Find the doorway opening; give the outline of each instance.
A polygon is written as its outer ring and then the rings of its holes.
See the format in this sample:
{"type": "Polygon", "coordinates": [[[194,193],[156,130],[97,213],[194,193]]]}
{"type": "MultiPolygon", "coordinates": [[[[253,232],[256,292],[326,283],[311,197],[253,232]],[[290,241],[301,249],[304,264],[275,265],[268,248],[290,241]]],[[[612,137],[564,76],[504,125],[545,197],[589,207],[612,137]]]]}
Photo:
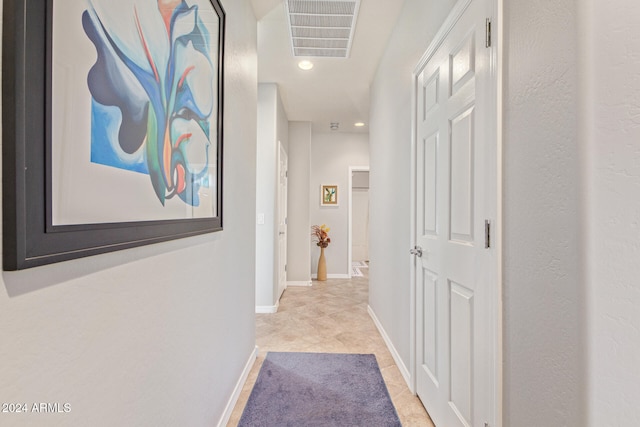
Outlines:
{"type": "Polygon", "coordinates": [[[349,231],[348,234],[348,257],[349,277],[360,276],[359,268],[368,267],[369,255],[369,175],[370,171],[368,166],[351,166],[349,169],[349,183],[348,187],[349,195],[348,218],[349,231]]]}

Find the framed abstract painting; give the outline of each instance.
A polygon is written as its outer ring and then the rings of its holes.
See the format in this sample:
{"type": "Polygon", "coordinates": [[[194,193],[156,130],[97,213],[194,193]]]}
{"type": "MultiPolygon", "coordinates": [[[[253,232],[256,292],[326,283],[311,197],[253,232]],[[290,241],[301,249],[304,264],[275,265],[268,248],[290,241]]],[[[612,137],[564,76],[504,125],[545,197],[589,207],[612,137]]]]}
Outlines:
{"type": "Polygon", "coordinates": [[[225,13],[218,0],[86,0],[70,1],[36,0],[5,0],[3,23],[3,269],[14,270],[205,233],[222,230],[223,105],[225,13]]]}

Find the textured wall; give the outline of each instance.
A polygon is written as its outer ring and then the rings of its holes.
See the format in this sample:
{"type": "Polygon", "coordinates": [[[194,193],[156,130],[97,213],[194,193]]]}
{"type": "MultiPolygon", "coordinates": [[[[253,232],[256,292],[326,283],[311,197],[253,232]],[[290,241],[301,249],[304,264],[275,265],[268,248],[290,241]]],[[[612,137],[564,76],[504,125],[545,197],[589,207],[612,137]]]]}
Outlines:
{"type": "Polygon", "coordinates": [[[577,4],[572,0],[546,1],[515,0],[504,3],[504,69],[503,212],[504,370],[504,426],[579,426],[585,423],[584,392],[585,388],[584,307],[586,295],[580,258],[582,212],[579,197],[581,193],[578,110],[578,72],[577,4]]]}
{"type": "Polygon", "coordinates": [[[223,5],[227,13],[224,176],[224,231],[218,233],[138,248],[16,272],[1,272],[0,284],[0,402],[51,403],[69,403],[72,411],[67,414],[0,414],[0,424],[27,426],[158,426],[167,425],[210,426],[218,423],[242,371],[254,348],[254,254],[246,249],[247,242],[255,241],[255,154],[257,85],[256,22],[248,0],[225,1],[223,5]]]}
{"type": "Polygon", "coordinates": [[[585,64],[591,71],[587,77],[585,91],[590,95],[584,100],[590,107],[585,120],[589,142],[588,166],[585,176],[589,183],[589,198],[587,206],[590,216],[587,230],[589,234],[590,319],[590,425],[632,426],[640,425],[640,323],[640,196],[640,29],[637,22],[640,15],[640,2],[629,0],[617,0],[610,2],[590,1],[588,14],[585,18],[583,51],[587,57],[585,64]]]}

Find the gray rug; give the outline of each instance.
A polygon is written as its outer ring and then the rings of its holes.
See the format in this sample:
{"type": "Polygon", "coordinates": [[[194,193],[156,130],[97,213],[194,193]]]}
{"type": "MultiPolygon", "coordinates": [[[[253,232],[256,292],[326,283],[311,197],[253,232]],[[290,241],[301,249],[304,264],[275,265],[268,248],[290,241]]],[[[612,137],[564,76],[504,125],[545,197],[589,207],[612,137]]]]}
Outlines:
{"type": "Polygon", "coordinates": [[[401,426],[400,422],[379,369],[375,356],[371,354],[286,353],[268,352],[239,423],[239,427],[272,427],[289,426],[293,427],[330,426],[342,427],[351,426],[384,427],[401,426]]]}

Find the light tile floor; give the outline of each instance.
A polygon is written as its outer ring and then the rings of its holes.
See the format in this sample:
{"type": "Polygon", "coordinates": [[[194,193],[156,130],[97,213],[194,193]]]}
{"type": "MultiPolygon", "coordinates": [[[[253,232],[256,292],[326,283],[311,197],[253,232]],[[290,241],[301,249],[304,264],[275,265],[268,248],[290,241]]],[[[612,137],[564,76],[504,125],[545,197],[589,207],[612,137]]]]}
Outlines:
{"type": "Polygon", "coordinates": [[[368,269],[363,268],[364,277],[355,277],[350,280],[329,280],[325,282],[314,281],[312,287],[290,287],[283,294],[278,312],[274,314],[256,314],[256,338],[259,351],[257,360],[245,384],[230,420],[227,426],[236,426],[240,418],[267,351],[325,352],[346,353],[371,353],[375,354],[384,379],[403,426],[433,427],[431,420],[418,398],[411,393],[375,325],[367,312],[368,302],[368,269]]]}

